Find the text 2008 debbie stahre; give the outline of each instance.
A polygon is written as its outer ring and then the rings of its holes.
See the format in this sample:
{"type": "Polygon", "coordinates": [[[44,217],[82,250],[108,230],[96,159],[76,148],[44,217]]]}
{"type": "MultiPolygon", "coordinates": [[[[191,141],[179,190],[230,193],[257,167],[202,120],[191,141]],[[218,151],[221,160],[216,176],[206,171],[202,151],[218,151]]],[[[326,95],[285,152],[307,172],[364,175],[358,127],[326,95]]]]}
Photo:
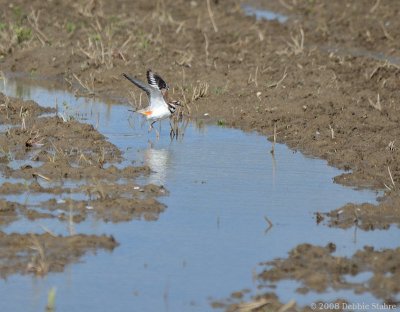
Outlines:
{"type": "Polygon", "coordinates": [[[348,303],[344,302],[340,303],[336,302],[337,303],[324,303],[320,302],[311,304],[311,308],[314,310],[325,310],[329,309],[333,310],[338,309],[336,310],[353,311],[393,311],[397,309],[400,309],[400,305],[393,304],[379,303],[348,303]]]}

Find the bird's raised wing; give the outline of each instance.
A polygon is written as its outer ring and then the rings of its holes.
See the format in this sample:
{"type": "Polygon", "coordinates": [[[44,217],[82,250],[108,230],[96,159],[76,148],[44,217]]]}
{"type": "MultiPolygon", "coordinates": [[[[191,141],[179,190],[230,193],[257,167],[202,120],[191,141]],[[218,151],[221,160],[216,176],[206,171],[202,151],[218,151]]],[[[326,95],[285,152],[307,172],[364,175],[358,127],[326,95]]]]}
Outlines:
{"type": "Polygon", "coordinates": [[[162,77],[155,73],[150,69],[148,70],[147,71],[147,76],[148,84],[155,88],[156,88],[159,90],[164,89],[168,90],[169,88],[169,87],[166,82],[162,79],[162,77]]]}
{"type": "Polygon", "coordinates": [[[150,97],[153,90],[147,85],[141,81],[137,79],[131,77],[124,73],[123,72],[123,76],[135,85],[141,89],[146,92],[146,94],[150,97]]]}
{"type": "Polygon", "coordinates": [[[151,87],[143,82],[135,78],[133,78],[124,73],[123,72],[123,76],[139,88],[144,91],[145,91],[148,96],[150,100],[150,104],[149,107],[155,108],[163,105],[167,105],[160,90],[157,88],[151,87]]]}

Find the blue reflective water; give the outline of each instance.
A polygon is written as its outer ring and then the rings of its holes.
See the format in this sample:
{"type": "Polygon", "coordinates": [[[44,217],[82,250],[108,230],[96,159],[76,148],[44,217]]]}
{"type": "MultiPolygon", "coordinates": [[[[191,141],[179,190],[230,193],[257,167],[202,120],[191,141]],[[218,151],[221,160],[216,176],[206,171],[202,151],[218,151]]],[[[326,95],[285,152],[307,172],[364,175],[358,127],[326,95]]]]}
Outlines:
{"type": "Polygon", "coordinates": [[[382,52],[376,51],[372,51],[359,47],[339,47],[334,45],[326,44],[319,47],[322,51],[325,51],[329,53],[333,53],[337,55],[345,56],[350,55],[356,57],[364,57],[372,59],[379,61],[386,62],[391,65],[400,66],[400,57],[394,55],[390,55],[382,52]]]}
{"type": "MultiPolygon", "coordinates": [[[[271,158],[269,143],[264,136],[215,126],[198,127],[194,124],[189,125],[182,140],[170,141],[167,121],[162,124],[160,141],[155,140],[155,133],[147,133],[148,125],[128,111],[128,106],[107,104],[94,100],[77,99],[67,92],[34,87],[10,79],[0,90],[12,96],[18,93],[26,98],[30,98],[47,107],[66,102],[69,108],[83,116],[85,121],[93,124],[124,152],[125,163],[148,164],[154,172],[140,182],[164,184],[171,194],[159,199],[168,206],[157,222],[135,221],[126,223],[110,224],[90,219],[75,226],[76,231],[85,233],[112,234],[121,245],[111,253],[103,252],[83,257],[85,262],[69,266],[64,273],[50,274],[42,279],[17,275],[0,282],[0,294],[7,294],[0,299],[0,311],[39,311],[44,309],[48,290],[53,286],[57,287],[56,305],[58,311],[210,311],[210,298],[220,299],[239,289],[248,288],[257,291],[252,276],[254,271],[259,271],[258,263],[286,256],[288,251],[300,243],[323,245],[333,241],[337,246],[336,255],[350,255],[367,244],[377,248],[398,246],[399,230],[365,232],[361,231],[333,229],[315,223],[313,212],[332,210],[348,202],[375,202],[376,193],[369,191],[357,191],[332,183],[332,178],[342,172],[326,165],[325,161],[305,157],[288,149],[285,145],[276,145],[275,159],[271,158]],[[274,224],[269,230],[265,217],[274,224]]],[[[35,222],[23,220],[2,229],[6,231],[30,232],[43,232],[43,226],[55,233],[68,234],[68,225],[54,220],[40,220],[35,222]]],[[[292,283],[280,283],[277,293],[284,300],[294,299],[302,303],[312,302],[316,297],[311,294],[304,296],[295,292],[292,283]]],[[[347,298],[350,302],[360,298],[349,291],[317,295],[318,299],[347,298]]]]}
{"type": "Polygon", "coordinates": [[[249,16],[254,16],[258,20],[267,20],[269,21],[276,20],[280,23],[284,23],[288,20],[288,16],[279,13],[264,9],[253,7],[255,6],[244,4],[246,5],[242,5],[242,8],[245,14],[249,16]]]}

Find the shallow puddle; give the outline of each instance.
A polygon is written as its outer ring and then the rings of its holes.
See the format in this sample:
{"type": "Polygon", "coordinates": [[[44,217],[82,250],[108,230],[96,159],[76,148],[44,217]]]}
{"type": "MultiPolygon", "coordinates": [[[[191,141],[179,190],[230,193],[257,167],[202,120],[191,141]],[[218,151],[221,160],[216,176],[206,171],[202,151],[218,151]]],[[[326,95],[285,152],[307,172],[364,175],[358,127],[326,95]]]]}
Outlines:
{"type": "Polygon", "coordinates": [[[288,20],[288,16],[275,12],[266,9],[262,9],[249,4],[242,5],[242,7],[245,14],[249,16],[253,16],[258,20],[266,20],[271,21],[276,20],[280,23],[284,23],[288,20]]]}
{"type": "Polygon", "coordinates": [[[400,66],[400,58],[396,56],[386,54],[382,52],[371,51],[361,48],[353,47],[355,48],[347,47],[338,47],[327,45],[319,47],[320,49],[329,53],[333,53],[337,55],[346,56],[348,55],[356,57],[364,57],[375,60],[379,61],[386,62],[393,65],[400,66]]]}
{"type": "MultiPolygon", "coordinates": [[[[57,311],[210,311],[210,300],[229,297],[232,292],[244,288],[257,292],[257,283],[253,281],[253,273],[259,271],[258,263],[287,256],[287,252],[302,242],[325,246],[332,241],[337,247],[335,255],[351,255],[366,244],[379,248],[390,248],[398,245],[399,230],[393,227],[387,231],[362,231],[334,229],[321,225],[317,225],[313,213],[327,212],[350,202],[376,202],[376,192],[358,191],[335,184],[331,180],[342,172],[326,165],[325,161],[308,158],[281,145],[276,145],[275,160],[270,153],[271,146],[264,136],[216,126],[189,124],[182,139],[170,141],[168,120],[162,123],[160,140],[155,140],[155,132],[148,134],[148,125],[122,105],[109,105],[96,100],[78,99],[66,92],[29,86],[26,82],[8,80],[0,89],[10,96],[20,96],[37,101],[40,105],[54,107],[56,102],[65,114],[92,124],[123,152],[126,160],[123,164],[147,164],[154,173],[138,182],[161,184],[169,191],[169,195],[159,199],[168,206],[154,223],[141,220],[119,223],[106,223],[92,219],[75,225],[75,230],[80,233],[113,235],[120,244],[112,253],[100,252],[96,255],[85,256],[83,263],[71,265],[62,273],[52,273],[44,278],[16,275],[0,281],[0,293],[5,294],[0,303],[0,311],[43,311],[46,304],[48,290],[53,286],[57,287],[56,303],[57,311]],[[269,227],[266,218],[274,225],[269,227]]],[[[360,301],[361,295],[355,295],[351,290],[318,294],[310,292],[306,295],[296,294],[297,282],[281,282],[276,290],[283,302],[294,299],[302,305],[318,299],[325,301],[341,297],[353,302],[360,301]]],[[[35,221],[21,220],[0,229],[6,232],[42,232],[46,229],[58,234],[68,234],[67,224],[54,219],[35,221]]],[[[35,200],[59,199],[64,197],[42,194],[35,200]]],[[[371,295],[362,294],[363,301],[377,302],[371,295]]],[[[26,193],[19,196],[13,196],[13,200],[24,201],[26,193]]]]}

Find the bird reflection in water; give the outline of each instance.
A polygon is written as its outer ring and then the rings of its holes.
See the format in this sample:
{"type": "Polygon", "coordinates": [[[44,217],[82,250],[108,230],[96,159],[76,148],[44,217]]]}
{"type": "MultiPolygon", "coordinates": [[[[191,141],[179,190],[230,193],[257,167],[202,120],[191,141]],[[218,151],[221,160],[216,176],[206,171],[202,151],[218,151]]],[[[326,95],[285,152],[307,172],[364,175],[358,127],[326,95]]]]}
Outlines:
{"type": "Polygon", "coordinates": [[[152,171],[149,177],[148,182],[153,184],[160,185],[165,185],[167,172],[167,168],[169,164],[169,151],[166,149],[155,149],[150,146],[144,153],[144,161],[145,165],[149,166],[152,171]]]}

